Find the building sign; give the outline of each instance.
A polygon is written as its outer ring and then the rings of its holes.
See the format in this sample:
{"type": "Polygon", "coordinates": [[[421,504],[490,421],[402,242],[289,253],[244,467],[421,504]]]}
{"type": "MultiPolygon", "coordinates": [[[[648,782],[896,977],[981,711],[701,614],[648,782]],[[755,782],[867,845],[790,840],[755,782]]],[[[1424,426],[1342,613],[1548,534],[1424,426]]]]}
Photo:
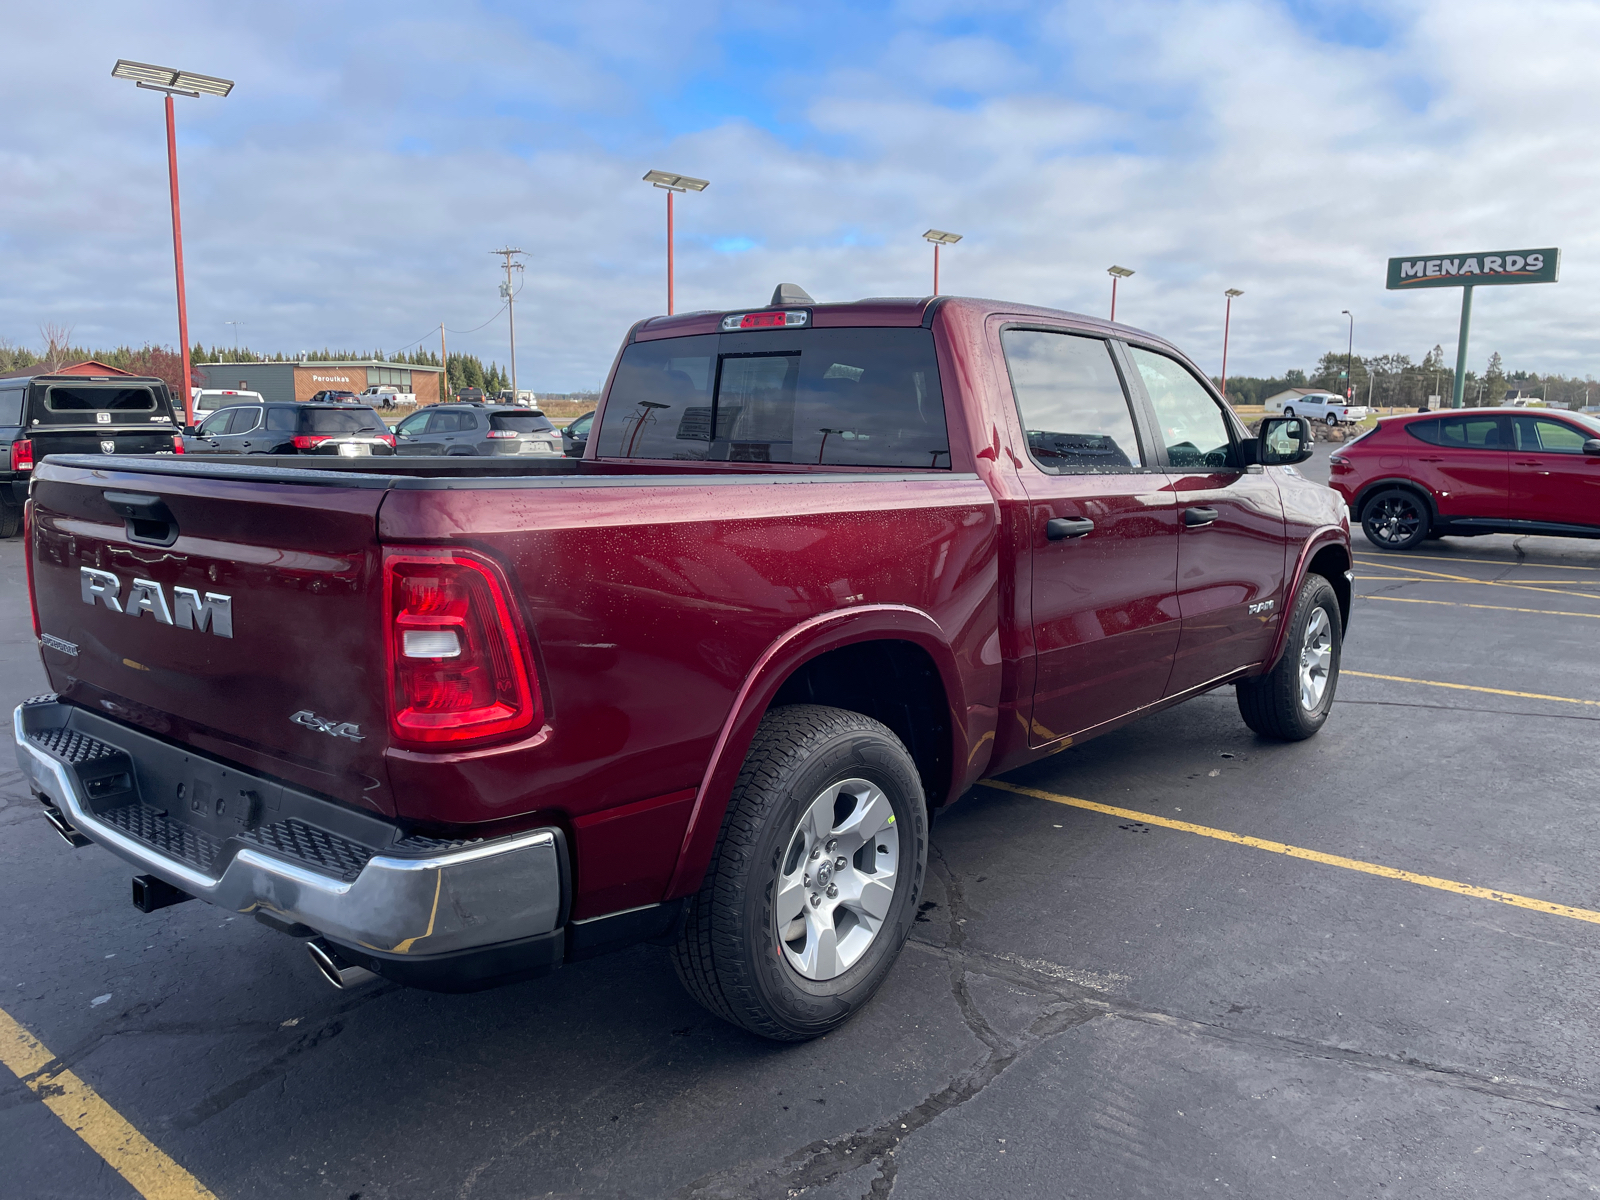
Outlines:
{"type": "Polygon", "coordinates": [[[1397,290],[1436,287],[1462,287],[1557,282],[1560,250],[1556,248],[1528,250],[1484,252],[1443,256],[1391,258],[1388,263],[1387,290],[1397,290]]]}
{"type": "Polygon", "coordinates": [[[351,377],[345,376],[328,376],[312,373],[312,380],[315,382],[320,382],[324,383],[328,382],[350,384],[352,381],[351,377]]]}

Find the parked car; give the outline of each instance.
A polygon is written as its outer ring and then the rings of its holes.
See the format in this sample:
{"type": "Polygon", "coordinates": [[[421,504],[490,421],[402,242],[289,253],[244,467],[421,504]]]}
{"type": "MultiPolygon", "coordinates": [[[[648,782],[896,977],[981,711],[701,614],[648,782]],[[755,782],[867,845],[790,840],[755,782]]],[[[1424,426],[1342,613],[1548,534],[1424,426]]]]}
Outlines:
{"type": "Polygon", "coordinates": [[[1600,419],[1582,413],[1492,408],[1382,418],[1373,430],[1340,448],[1330,457],[1330,483],[1348,503],[1351,515],[1376,547],[1391,550],[1411,550],[1429,538],[1507,533],[1600,538],[1600,419]]]}
{"type": "Polygon", "coordinates": [[[215,411],[185,440],[188,453],[269,455],[302,454],[356,456],[395,454],[395,437],[371,406],[346,403],[275,402],[236,406],[215,411]]]}
{"type": "Polygon", "coordinates": [[[197,418],[202,414],[233,405],[248,403],[264,403],[263,396],[258,392],[249,390],[227,389],[201,389],[196,392],[193,399],[193,412],[197,418]]]}
{"type": "Polygon", "coordinates": [[[391,385],[375,385],[367,388],[355,399],[385,410],[391,410],[396,407],[413,406],[417,403],[416,394],[401,392],[398,387],[391,385]]]}
{"type": "Polygon", "coordinates": [[[483,403],[486,399],[483,389],[472,387],[464,387],[456,390],[454,397],[454,403],[483,403]]]}
{"type": "Polygon", "coordinates": [[[181,420],[165,382],[154,377],[43,375],[0,379],[0,537],[13,537],[19,532],[30,481],[38,462],[51,453],[146,454],[183,452],[181,420]]]}
{"type": "Polygon", "coordinates": [[[1232,684],[1244,722],[1270,739],[1306,739],[1329,718],[1351,598],[1348,522],[1339,496],[1283,467],[1311,453],[1305,420],[1270,416],[1252,438],[1195,364],[1157,336],[1056,310],[957,298],[817,305],[786,284],[771,307],[642,321],[631,329],[597,408],[589,458],[542,455],[448,471],[425,459],[250,470],[212,460],[53,458],[33,483],[30,584],[53,695],[23,704],[13,718],[22,780],[69,842],[95,842],[131,862],[144,909],[199,897],[306,940],[329,979],[350,986],[367,973],[440,990],[476,990],[649,938],[669,944],[680,979],[711,1012],[766,1037],[794,1041],[826,1033],[862,1007],[888,972],[918,912],[932,814],[989,778],[1199,694],[1232,684]],[[144,519],[121,519],[120,494],[137,496],[144,519]],[[183,535],[183,554],[146,551],[183,535]]]}
{"type": "Polygon", "coordinates": [[[354,392],[349,390],[329,390],[325,389],[314,393],[307,403],[362,403],[354,392]]]}
{"type": "Polygon", "coordinates": [[[401,455],[475,455],[562,454],[563,440],[551,421],[538,411],[512,405],[449,404],[431,406],[408,417],[395,427],[398,450],[401,455]]]}
{"type": "Polygon", "coordinates": [[[1349,403],[1331,394],[1305,396],[1284,402],[1280,411],[1286,416],[1303,416],[1310,420],[1323,423],[1332,426],[1363,421],[1371,411],[1365,406],[1349,403]]]}
{"type": "Polygon", "coordinates": [[[595,411],[591,410],[572,421],[562,431],[563,451],[567,456],[581,458],[586,448],[595,411]]]}

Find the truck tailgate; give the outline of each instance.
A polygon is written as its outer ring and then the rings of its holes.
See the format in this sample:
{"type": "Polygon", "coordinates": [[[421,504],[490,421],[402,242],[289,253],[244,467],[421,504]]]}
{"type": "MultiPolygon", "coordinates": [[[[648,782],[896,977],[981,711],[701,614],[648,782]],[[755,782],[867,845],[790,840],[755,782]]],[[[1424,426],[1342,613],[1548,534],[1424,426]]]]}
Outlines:
{"type": "Polygon", "coordinates": [[[394,807],[382,758],[388,741],[376,518],[387,481],[309,471],[256,473],[236,466],[219,478],[144,471],[128,461],[92,467],[54,460],[40,465],[33,489],[31,564],[45,663],[53,688],[66,699],[186,745],[364,808],[392,815],[394,807]]]}

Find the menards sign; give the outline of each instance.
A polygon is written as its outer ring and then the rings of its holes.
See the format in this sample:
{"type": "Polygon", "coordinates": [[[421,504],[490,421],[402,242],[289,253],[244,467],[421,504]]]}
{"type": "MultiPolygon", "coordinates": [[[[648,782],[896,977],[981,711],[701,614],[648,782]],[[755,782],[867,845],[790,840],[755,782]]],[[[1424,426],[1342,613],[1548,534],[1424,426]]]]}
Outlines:
{"type": "Polygon", "coordinates": [[[1431,287],[1464,287],[1557,282],[1560,252],[1556,247],[1539,249],[1393,258],[1389,259],[1387,290],[1406,290],[1431,287]]]}

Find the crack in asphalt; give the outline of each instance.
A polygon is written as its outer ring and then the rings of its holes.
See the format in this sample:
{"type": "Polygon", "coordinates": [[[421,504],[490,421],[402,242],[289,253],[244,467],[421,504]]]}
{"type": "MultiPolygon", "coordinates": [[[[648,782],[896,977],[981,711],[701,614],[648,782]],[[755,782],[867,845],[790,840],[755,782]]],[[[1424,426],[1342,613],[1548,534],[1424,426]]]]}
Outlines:
{"type": "MultiPolygon", "coordinates": [[[[987,1056],[915,1105],[862,1130],[815,1140],[776,1161],[744,1163],[695,1179],[674,1193],[675,1200],[788,1200],[872,1164],[878,1170],[862,1200],[887,1200],[893,1190],[898,1169],[897,1150],[903,1141],[944,1114],[972,1100],[1026,1053],[1062,1032],[1104,1014],[1102,1009],[1079,1003],[1076,997],[1036,1019],[1022,1039],[1011,1039],[996,1031],[981,1011],[968,986],[969,964],[980,959],[965,951],[962,917],[966,904],[958,873],[952,870],[937,847],[930,847],[929,874],[938,874],[945,886],[948,923],[946,948],[932,948],[948,960],[950,971],[950,990],[967,1030],[987,1049],[987,1056]]],[[[928,943],[907,942],[920,948],[931,948],[928,943]]],[[[984,968],[973,973],[987,975],[993,973],[984,968]]]]}

